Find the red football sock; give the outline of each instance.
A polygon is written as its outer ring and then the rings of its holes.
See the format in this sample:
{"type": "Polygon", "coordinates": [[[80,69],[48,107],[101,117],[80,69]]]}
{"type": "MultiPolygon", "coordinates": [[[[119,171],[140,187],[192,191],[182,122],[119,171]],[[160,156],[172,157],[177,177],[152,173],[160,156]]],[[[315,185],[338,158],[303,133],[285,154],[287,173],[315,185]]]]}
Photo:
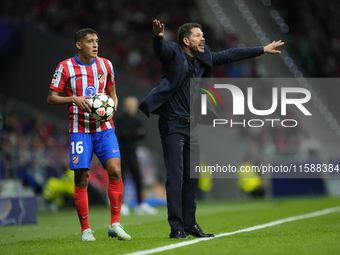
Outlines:
{"type": "Polygon", "coordinates": [[[111,223],[109,224],[115,223],[119,223],[120,213],[123,197],[123,184],[122,180],[115,181],[113,180],[109,180],[108,189],[108,196],[110,201],[111,217],[111,223]]]}
{"type": "Polygon", "coordinates": [[[83,232],[85,230],[90,228],[88,220],[88,200],[87,187],[85,188],[81,188],[75,187],[74,194],[74,199],[77,212],[81,226],[81,232],[83,232]]]}

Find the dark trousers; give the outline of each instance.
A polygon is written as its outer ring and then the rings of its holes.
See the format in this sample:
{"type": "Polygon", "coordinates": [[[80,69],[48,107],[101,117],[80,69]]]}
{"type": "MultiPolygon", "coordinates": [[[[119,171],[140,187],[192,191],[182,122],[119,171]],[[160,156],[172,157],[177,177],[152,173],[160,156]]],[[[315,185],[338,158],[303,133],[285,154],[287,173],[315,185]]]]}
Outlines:
{"type": "Polygon", "coordinates": [[[126,171],[130,171],[132,177],[135,185],[137,195],[138,203],[139,204],[141,204],[143,199],[142,194],[143,185],[142,180],[141,172],[138,160],[138,158],[135,151],[129,151],[121,150],[121,170],[123,182],[125,175],[126,171]]]}
{"type": "Polygon", "coordinates": [[[198,178],[190,178],[190,165],[193,167],[199,165],[199,153],[198,132],[198,128],[197,124],[193,124],[167,120],[166,118],[160,117],[159,122],[159,126],[167,175],[166,185],[166,189],[168,216],[168,220],[171,230],[184,230],[185,226],[197,225],[195,216],[196,210],[196,194],[198,183],[198,178]]]}

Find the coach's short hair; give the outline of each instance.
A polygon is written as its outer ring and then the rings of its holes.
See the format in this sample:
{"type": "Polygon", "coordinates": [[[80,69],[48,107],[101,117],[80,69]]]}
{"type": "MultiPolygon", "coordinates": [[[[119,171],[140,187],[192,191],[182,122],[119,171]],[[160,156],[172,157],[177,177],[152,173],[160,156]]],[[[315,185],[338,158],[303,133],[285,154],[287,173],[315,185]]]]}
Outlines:
{"type": "Polygon", "coordinates": [[[75,42],[76,42],[80,41],[79,42],[84,38],[85,38],[87,34],[97,34],[97,33],[94,29],[90,28],[84,28],[82,29],[81,29],[75,33],[75,42]]]}
{"type": "Polygon", "coordinates": [[[184,23],[178,30],[178,36],[179,42],[182,46],[184,44],[183,40],[185,37],[188,38],[190,37],[192,32],[192,28],[197,28],[195,27],[202,29],[202,26],[200,24],[196,23],[184,23]]]}

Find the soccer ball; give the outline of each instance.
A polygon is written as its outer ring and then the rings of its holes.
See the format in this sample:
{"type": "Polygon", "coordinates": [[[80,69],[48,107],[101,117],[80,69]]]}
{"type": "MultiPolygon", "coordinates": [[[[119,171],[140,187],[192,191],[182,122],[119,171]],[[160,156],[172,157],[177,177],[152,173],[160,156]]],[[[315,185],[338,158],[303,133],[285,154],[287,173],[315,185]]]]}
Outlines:
{"type": "Polygon", "coordinates": [[[91,111],[90,115],[97,120],[101,120],[106,119],[109,117],[113,114],[115,110],[114,106],[115,107],[113,99],[109,96],[105,94],[95,94],[97,95],[92,96],[89,101],[91,104],[91,111]]]}

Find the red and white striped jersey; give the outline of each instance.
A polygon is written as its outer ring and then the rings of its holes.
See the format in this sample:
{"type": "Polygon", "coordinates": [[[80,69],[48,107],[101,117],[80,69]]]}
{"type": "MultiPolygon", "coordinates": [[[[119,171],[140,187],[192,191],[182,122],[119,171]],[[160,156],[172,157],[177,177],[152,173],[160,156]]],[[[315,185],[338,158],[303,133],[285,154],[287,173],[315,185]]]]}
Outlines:
{"type": "MultiPolygon", "coordinates": [[[[113,66],[111,62],[105,58],[97,57],[93,59],[92,63],[87,65],[80,62],[76,56],[65,60],[59,63],[51,82],[50,89],[60,92],[65,91],[65,95],[69,97],[76,96],[90,96],[101,93],[106,94],[106,89],[112,87],[115,83],[113,66]]],[[[71,104],[67,106],[68,108],[70,125],[69,130],[70,133],[84,133],[101,132],[101,131],[114,128],[113,122],[112,120],[105,122],[96,121],[89,113],[81,111],[78,106],[71,104]]]]}

